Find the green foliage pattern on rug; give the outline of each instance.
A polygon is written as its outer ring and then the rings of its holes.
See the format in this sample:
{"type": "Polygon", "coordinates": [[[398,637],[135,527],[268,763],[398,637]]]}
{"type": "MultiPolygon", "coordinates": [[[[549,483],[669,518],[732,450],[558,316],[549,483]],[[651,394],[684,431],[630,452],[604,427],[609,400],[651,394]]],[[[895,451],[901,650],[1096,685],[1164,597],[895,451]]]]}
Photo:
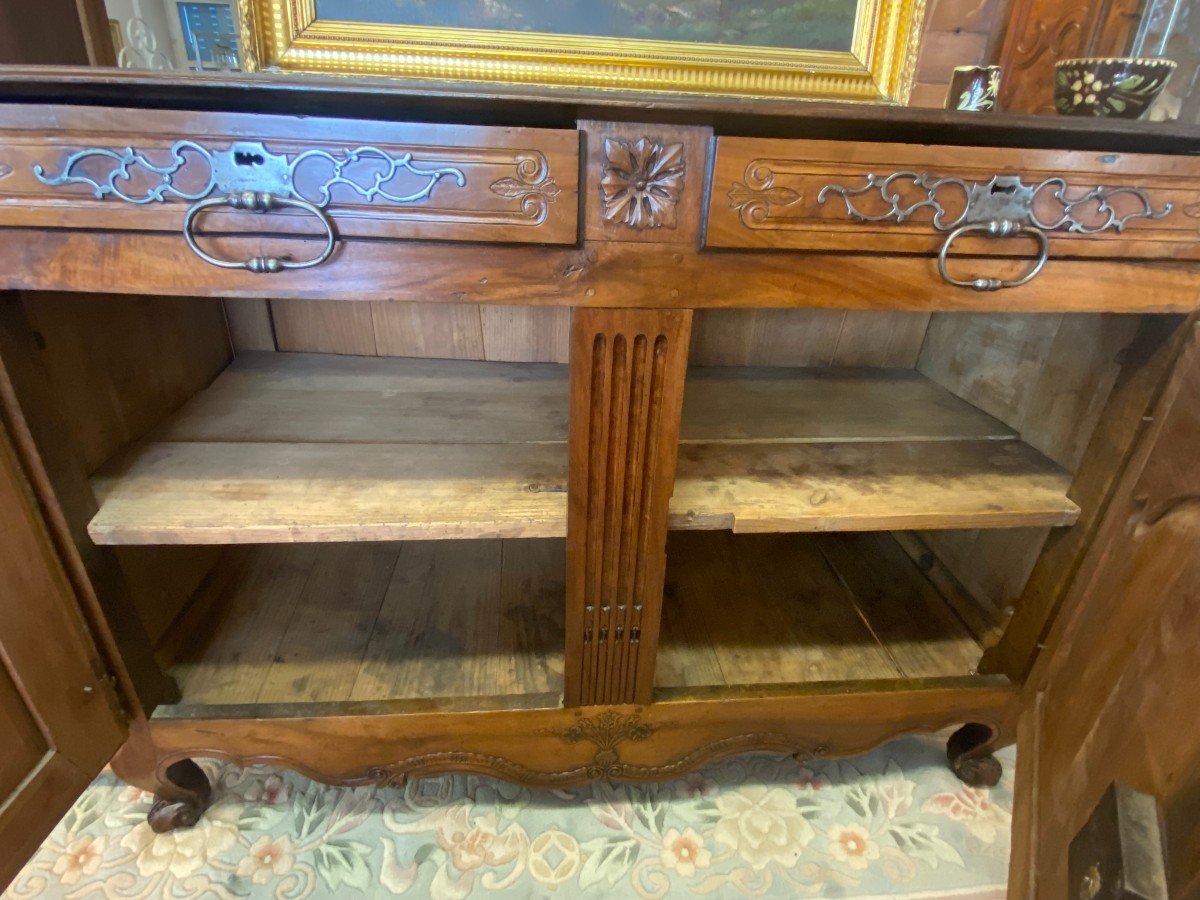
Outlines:
{"type": "Polygon", "coordinates": [[[204,763],[215,784],[216,801],[198,827],[155,836],[144,820],[152,798],[106,774],[96,780],[6,892],[4,898],[184,898],[429,897],[441,900],[479,896],[516,897],[904,897],[1002,898],[1010,844],[1012,753],[1004,752],[1005,778],[995,790],[965,788],[945,767],[940,741],[907,737],[854,760],[799,763],[783,755],[749,755],[722,761],[692,775],[658,785],[592,785],[572,790],[530,790],[472,775],[421,779],[402,789],[329,788],[293,774],[204,763]]]}

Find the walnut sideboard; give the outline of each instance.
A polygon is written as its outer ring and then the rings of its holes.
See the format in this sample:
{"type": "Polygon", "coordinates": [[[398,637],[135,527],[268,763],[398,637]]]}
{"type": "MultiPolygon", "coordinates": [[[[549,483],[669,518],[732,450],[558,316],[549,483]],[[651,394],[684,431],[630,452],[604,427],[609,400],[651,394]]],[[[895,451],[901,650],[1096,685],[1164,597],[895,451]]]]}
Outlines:
{"type": "MultiPolygon", "coordinates": [[[[762,750],[806,757],[859,753],[901,733],[950,730],[949,763],[971,785],[996,783],[995,747],[1014,739],[1029,674],[1057,620],[1090,602],[1077,577],[1130,489],[1152,524],[1171,499],[1128,486],[1154,459],[1155,422],[1197,365],[1192,317],[1200,289],[1200,137],[1167,127],[819,105],[741,110],[703,101],[641,103],[635,96],[499,95],[340,82],[8,70],[0,75],[0,505],[0,649],[33,773],[24,808],[55,815],[104,763],[159,796],[150,820],[159,830],[197,821],[211,792],[195,757],[274,763],[332,783],[397,785],[434,772],[474,772],[537,786],[670,778],[728,754],[762,750]]],[[[26,849],[39,834],[0,822],[26,849]]]]}

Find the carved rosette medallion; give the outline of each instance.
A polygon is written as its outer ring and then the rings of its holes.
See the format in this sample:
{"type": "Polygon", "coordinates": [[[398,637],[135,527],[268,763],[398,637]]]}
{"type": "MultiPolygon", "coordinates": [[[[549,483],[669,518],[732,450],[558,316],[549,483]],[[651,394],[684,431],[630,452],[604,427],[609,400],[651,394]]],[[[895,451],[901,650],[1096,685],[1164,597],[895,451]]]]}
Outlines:
{"type": "Polygon", "coordinates": [[[682,143],[663,144],[644,137],[634,141],[606,138],[604,142],[605,162],[600,184],[602,197],[602,216],[605,221],[620,223],[635,229],[661,228],[674,229],[677,223],[677,205],[684,185],[685,175],[684,147],[682,143]]]}

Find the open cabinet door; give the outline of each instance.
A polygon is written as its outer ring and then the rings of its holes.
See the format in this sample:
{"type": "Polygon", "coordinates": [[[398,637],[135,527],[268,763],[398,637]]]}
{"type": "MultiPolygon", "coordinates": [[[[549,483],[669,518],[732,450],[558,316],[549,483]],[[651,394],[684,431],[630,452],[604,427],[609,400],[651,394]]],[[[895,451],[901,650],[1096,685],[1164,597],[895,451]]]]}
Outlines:
{"type": "Polygon", "coordinates": [[[1170,898],[1200,897],[1200,336],[1194,323],[1134,453],[1027,686],[1027,706],[1019,731],[1016,814],[1010,897],[1116,897],[1110,885],[1070,883],[1067,849],[1113,782],[1154,796],[1159,804],[1166,859],[1166,880],[1170,898]]]}
{"type": "Polygon", "coordinates": [[[67,809],[123,743],[127,728],[98,652],[89,635],[75,596],[56,554],[29,487],[17,463],[9,436],[0,424],[0,889],[7,885],[67,809]]]}

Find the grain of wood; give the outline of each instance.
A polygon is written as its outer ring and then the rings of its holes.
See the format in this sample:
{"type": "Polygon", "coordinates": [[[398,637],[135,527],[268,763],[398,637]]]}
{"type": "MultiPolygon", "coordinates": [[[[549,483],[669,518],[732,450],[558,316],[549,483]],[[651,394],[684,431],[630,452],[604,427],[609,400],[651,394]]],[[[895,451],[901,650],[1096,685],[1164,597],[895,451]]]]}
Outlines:
{"type": "Polygon", "coordinates": [[[261,703],[302,702],[348,698],[353,689],[399,555],[399,547],[384,543],[341,543],[321,548],[300,594],[256,701],[261,703]]]}
{"type": "Polygon", "coordinates": [[[1079,508],[1066,497],[1070,476],[1023,443],[1012,441],[950,441],[933,444],[925,442],[772,444],[685,444],[680,447],[675,490],[671,503],[671,527],[695,529],[731,528],[736,532],[870,530],[1067,525],[1079,515],[1079,508]]]}
{"type": "Polygon", "coordinates": [[[189,298],[115,296],[97,297],[81,295],[37,293],[21,297],[31,326],[39,336],[40,354],[64,422],[88,473],[92,472],[121,447],[141,437],[184,404],[187,399],[210,384],[229,363],[231,354],[220,304],[189,298]]]}
{"type": "MultiPolygon", "coordinates": [[[[562,536],[566,527],[565,374],[561,366],[246,353],[146,443],[113,460],[93,480],[102,505],[89,530],[99,543],[248,543],[266,540],[303,541],[562,536]]],[[[1065,497],[1064,473],[1012,438],[1013,431],[914,372],[906,370],[696,369],[690,372],[683,412],[681,466],[670,507],[672,527],[754,530],[827,530],[832,528],[951,527],[1063,524],[1075,514],[1065,497]]]]}
{"type": "Polygon", "coordinates": [[[681,439],[685,442],[756,443],[887,441],[1005,440],[1017,437],[1013,430],[915,372],[905,369],[850,368],[810,369],[744,367],[707,367],[690,369],[684,400],[681,439]]]}
{"type": "Polygon", "coordinates": [[[171,673],[177,678],[185,703],[256,703],[278,654],[316,559],[316,548],[269,544],[228,558],[221,563],[236,570],[232,579],[214,579],[213,588],[221,592],[220,598],[196,597],[197,604],[215,610],[200,623],[188,623],[191,634],[177,637],[182,649],[171,673]]]}
{"type": "Polygon", "coordinates": [[[563,542],[483,540],[296,547],[277,545],[237,548],[226,556],[209,586],[220,596],[196,598],[197,614],[179,625],[180,657],[171,670],[180,681],[184,706],[358,701],[467,696],[479,697],[553,693],[562,691],[563,542]]]}
{"type": "Polygon", "coordinates": [[[1141,317],[1131,315],[1097,314],[1093,315],[1064,315],[1047,352],[1024,408],[1019,428],[1023,439],[1070,471],[1076,470],[1118,376],[1127,349],[1136,335],[1141,317]]]}
{"type": "MultiPolygon", "coordinates": [[[[467,266],[462,247],[432,242],[345,242],[315,281],[310,272],[281,272],[270,277],[273,298],[353,302],[387,301],[618,308],[788,308],[987,312],[1189,312],[1196,308],[1194,263],[1162,258],[1165,242],[1123,234],[1092,249],[1102,257],[1121,255],[1129,258],[1055,258],[1022,290],[981,294],[943,283],[931,256],[863,252],[874,245],[857,222],[836,252],[799,255],[762,248],[727,254],[650,244],[596,242],[564,249],[496,245],[467,266]]],[[[163,296],[262,297],[262,276],[239,270],[217,270],[191,254],[180,255],[178,235],[11,228],[0,245],[0,265],[12,290],[122,292],[135,272],[139,289],[163,296]]],[[[1029,270],[1027,259],[977,255],[996,251],[991,245],[956,264],[996,277],[1013,278],[1029,270]]],[[[268,238],[220,238],[220,252],[243,257],[271,249],[268,238]]],[[[1191,231],[1166,247],[1166,256],[1183,257],[1200,251],[1191,231]]],[[[942,236],[920,222],[922,253],[935,254],[942,236]]],[[[295,241],[281,241],[278,252],[293,252],[295,241]]]]}
{"type": "Polygon", "coordinates": [[[932,317],[918,366],[920,372],[965,400],[1016,429],[1021,429],[1028,402],[1052,346],[1063,317],[1055,314],[937,314],[932,317]]]}
{"type": "Polygon", "coordinates": [[[861,614],[887,653],[905,677],[914,678],[952,676],[973,672],[982,654],[982,648],[936,588],[915,566],[894,539],[889,534],[840,534],[818,536],[815,540],[822,554],[835,571],[861,614]]]}
{"type": "MultiPolygon", "coordinates": [[[[1141,317],[1109,314],[1043,315],[933,315],[918,369],[942,385],[1014,427],[1025,441],[1071,472],[1076,470],[1120,372],[1121,362],[1137,331],[1141,317]]],[[[942,532],[921,536],[951,574],[983,604],[1000,609],[1020,595],[1047,538],[1043,529],[1020,529],[1013,532],[964,535],[942,532]]]]}
{"type": "Polygon", "coordinates": [[[398,547],[399,557],[349,699],[359,700],[520,693],[519,686],[514,683],[515,672],[510,669],[507,679],[500,677],[499,667],[512,660],[500,660],[501,541],[495,540],[444,542],[408,542],[398,547]]]}
{"type": "Polygon", "coordinates": [[[306,354],[242,354],[210,389],[199,393],[183,411],[153,435],[155,441],[358,443],[558,443],[566,441],[566,367],[543,364],[516,365],[409,359],[366,359],[306,354]]]}
{"type": "Polygon", "coordinates": [[[525,306],[490,305],[479,307],[484,353],[483,358],[498,361],[567,363],[569,359],[570,310],[566,308],[541,308],[525,306]]]}
{"type": "Polygon", "coordinates": [[[564,661],[563,654],[565,579],[565,543],[558,541],[524,539],[501,541],[501,574],[500,617],[496,656],[503,680],[496,683],[515,685],[514,693],[560,693],[563,688],[564,661]]]}
{"type": "Polygon", "coordinates": [[[849,597],[811,538],[783,535],[733,536],[726,532],[699,535],[673,534],[668,546],[668,579],[673,588],[667,600],[678,608],[665,620],[659,653],[668,663],[659,669],[656,688],[687,686],[720,673],[720,684],[773,684],[897,677],[901,673],[859,617],[849,597]]]}
{"type": "Polygon", "coordinates": [[[265,299],[243,298],[233,298],[223,301],[224,308],[232,345],[236,354],[246,351],[273,351],[277,349],[273,324],[271,318],[269,301],[265,299]]]}
{"type": "Polygon", "coordinates": [[[969,592],[932,550],[926,539],[941,534],[952,534],[956,532],[918,532],[897,531],[889,533],[896,541],[917,567],[932,584],[979,644],[985,648],[992,646],[998,641],[1008,619],[993,606],[978,599],[969,592]]]}
{"type": "Polygon", "coordinates": [[[270,304],[277,345],[280,350],[307,352],[346,354],[373,356],[378,352],[371,304],[355,304],[348,308],[334,301],[312,300],[271,299],[270,304]]]}
{"type": "Polygon", "coordinates": [[[491,445],[210,443],[157,443],[142,446],[92,479],[102,506],[88,528],[96,543],[214,544],[278,542],[503,537],[551,537],[566,534],[566,462],[562,445],[496,444],[491,445]]]}
{"type": "Polygon", "coordinates": [[[832,361],[834,366],[861,366],[915,368],[925,336],[930,317],[928,313],[885,312],[875,313],[858,310],[846,312],[832,361]]]}
{"type": "MultiPolygon", "coordinates": [[[[402,302],[373,302],[371,308],[376,353],[381,356],[457,359],[484,359],[484,343],[479,306],[470,304],[437,304],[402,302]]],[[[306,343],[305,339],[296,335],[297,344],[306,343]]],[[[302,346],[282,348],[301,350],[302,346]]]]}

